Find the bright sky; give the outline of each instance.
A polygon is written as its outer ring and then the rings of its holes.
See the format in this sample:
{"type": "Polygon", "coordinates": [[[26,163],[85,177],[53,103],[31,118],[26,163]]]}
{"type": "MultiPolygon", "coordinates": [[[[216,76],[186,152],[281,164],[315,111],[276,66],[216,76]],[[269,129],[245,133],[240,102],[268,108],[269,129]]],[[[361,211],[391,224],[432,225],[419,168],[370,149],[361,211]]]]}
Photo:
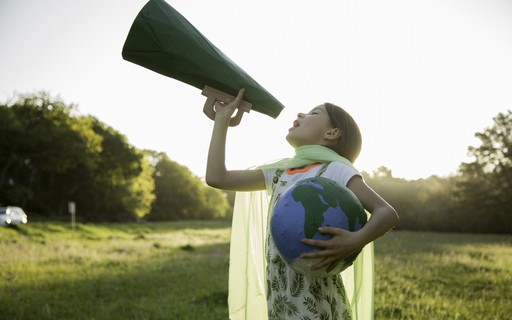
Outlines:
{"type": "MultiPolygon", "coordinates": [[[[284,137],[297,114],[324,102],[336,103],[349,111],[360,125],[363,136],[363,150],[356,164],[359,169],[371,172],[381,165],[390,168],[395,176],[411,179],[425,178],[433,174],[444,176],[456,171],[461,162],[467,161],[467,146],[479,144],[474,135],[492,124],[493,117],[512,108],[512,1],[508,0],[332,0],[306,1],[166,0],[213,43],[286,106],[277,120],[253,111],[245,116],[241,125],[230,131],[227,148],[228,168],[241,169],[293,154],[284,137]]],[[[80,114],[92,114],[125,135],[134,147],[166,152],[170,158],[186,166],[198,176],[204,176],[208,144],[213,123],[202,114],[204,98],[198,89],[123,60],[121,50],[132,22],[146,0],[0,0],[0,100],[4,102],[15,94],[44,90],[59,96],[67,103],[78,104],[80,114]]]]}

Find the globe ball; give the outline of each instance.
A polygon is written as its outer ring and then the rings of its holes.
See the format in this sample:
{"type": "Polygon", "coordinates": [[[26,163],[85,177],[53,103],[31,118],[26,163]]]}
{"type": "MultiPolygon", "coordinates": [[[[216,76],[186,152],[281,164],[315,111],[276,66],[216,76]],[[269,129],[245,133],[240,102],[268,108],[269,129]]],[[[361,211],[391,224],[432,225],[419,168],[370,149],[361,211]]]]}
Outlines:
{"type": "Polygon", "coordinates": [[[299,258],[302,253],[318,251],[323,249],[302,243],[301,240],[305,238],[321,240],[329,240],[333,236],[319,233],[317,228],[330,226],[353,232],[362,228],[367,220],[366,212],[358,199],[350,189],[324,177],[314,177],[297,182],[280,195],[274,208],[270,224],[270,232],[279,254],[284,261],[292,268],[299,273],[313,277],[323,277],[340,273],[352,264],[360,252],[360,250],[341,261],[334,269],[327,273],[326,268],[311,270],[313,265],[317,263],[320,259],[309,259],[299,258]]]}

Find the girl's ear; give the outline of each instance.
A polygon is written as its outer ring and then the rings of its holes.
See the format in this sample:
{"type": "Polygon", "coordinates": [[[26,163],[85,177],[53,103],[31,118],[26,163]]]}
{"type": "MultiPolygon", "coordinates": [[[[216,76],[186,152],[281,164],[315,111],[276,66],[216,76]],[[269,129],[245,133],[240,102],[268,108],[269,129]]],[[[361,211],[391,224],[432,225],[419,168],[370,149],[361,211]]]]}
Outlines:
{"type": "Polygon", "coordinates": [[[332,128],[327,131],[326,131],[325,135],[325,139],[330,140],[330,141],[339,139],[342,135],[342,133],[340,129],[338,128],[332,128]]]}

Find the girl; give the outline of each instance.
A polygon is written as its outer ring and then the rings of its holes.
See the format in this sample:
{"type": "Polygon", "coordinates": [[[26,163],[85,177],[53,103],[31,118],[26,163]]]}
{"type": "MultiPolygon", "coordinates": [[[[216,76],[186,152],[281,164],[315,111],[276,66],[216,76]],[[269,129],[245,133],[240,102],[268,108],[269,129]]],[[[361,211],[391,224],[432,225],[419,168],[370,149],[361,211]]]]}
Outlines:
{"type": "MultiPolygon", "coordinates": [[[[297,181],[321,175],[351,189],[371,216],[366,225],[355,233],[336,228],[326,227],[318,229],[321,233],[332,235],[332,239],[327,241],[304,239],[304,243],[323,249],[312,253],[303,254],[303,258],[319,259],[312,269],[327,268],[328,272],[343,259],[389,231],[399,221],[396,211],[367,185],[352,165],[361,150],[361,136],[357,125],[349,114],[339,107],[328,103],[317,106],[307,114],[299,113],[286,138],[290,145],[295,148],[296,157],[250,170],[227,170],[225,164],[225,145],[229,122],[243,95],[245,89],[241,89],[234,101],[228,103],[216,102],[215,107],[216,113],[207,162],[206,181],[210,186],[226,190],[248,191],[265,190],[271,192],[270,209],[275,204],[280,194],[297,181]]],[[[263,207],[267,204],[259,198],[256,212],[251,207],[235,204],[231,252],[242,241],[248,242],[241,250],[243,256],[235,256],[231,253],[230,270],[230,319],[289,319],[351,319],[358,317],[351,311],[340,274],[323,278],[313,278],[297,273],[285,264],[278,254],[272,239],[266,231],[268,223],[263,207]],[[247,217],[237,217],[238,214],[245,215],[255,214],[245,226],[234,222],[247,217]],[[264,250],[259,250],[258,245],[262,237],[266,240],[263,246],[264,250]],[[240,282],[242,289],[233,290],[237,286],[231,283],[240,282]],[[257,302],[265,294],[267,303],[257,302]],[[261,231],[251,230],[261,223],[261,231]],[[265,276],[261,274],[262,265],[265,269],[265,276]],[[241,232],[243,236],[235,236],[241,232]]],[[[370,318],[373,312],[366,312],[370,318]]]]}

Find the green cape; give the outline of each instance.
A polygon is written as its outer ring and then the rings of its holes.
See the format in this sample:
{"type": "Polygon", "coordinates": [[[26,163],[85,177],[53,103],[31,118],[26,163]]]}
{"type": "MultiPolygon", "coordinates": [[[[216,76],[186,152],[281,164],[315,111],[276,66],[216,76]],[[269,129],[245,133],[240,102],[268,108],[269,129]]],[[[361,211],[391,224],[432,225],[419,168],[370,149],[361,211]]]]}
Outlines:
{"type": "MultiPolygon", "coordinates": [[[[229,295],[228,299],[230,319],[235,320],[262,320],[267,319],[265,243],[267,236],[267,228],[269,221],[269,190],[254,192],[238,192],[235,201],[232,229],[230,253],[229,286],[229,295]]],[[[342,272],[342,276],[347,294],[351,307],[354,320],[373,320],[374,263],[373,258],[373,242],[364,247],[351,267],[342,272]]],[[[350,162],[333,151],[321,146],[312,145],[296,148],[294,158],[285,159],[258,167],[257,169],[280,169],[298,167],[317,162],[331,162],[336,161],[351,166],[350,162]]]]}

